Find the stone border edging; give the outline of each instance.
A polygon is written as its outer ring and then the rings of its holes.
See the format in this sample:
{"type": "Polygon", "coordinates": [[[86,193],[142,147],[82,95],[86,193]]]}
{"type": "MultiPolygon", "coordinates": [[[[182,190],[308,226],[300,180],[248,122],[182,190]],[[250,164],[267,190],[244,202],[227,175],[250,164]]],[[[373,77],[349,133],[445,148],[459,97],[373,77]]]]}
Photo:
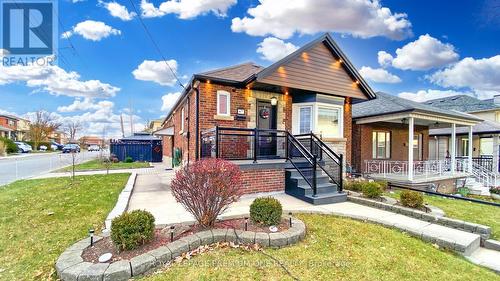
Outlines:
{"type": "Polygon", "coordinates": [[[352,196],[348,196],[348,200],[355,203],[388,211],[396,213],[415,218],[417,219],[444,226],[475,234],[479,235],[481,238],[481,244],[490,237],[491,233],[491,229],[490,227],[461,220],[444,217],[435,216],[418,210],[413,210],[413,209],[400,206],[393,205],[364,198],[352,196]]]}
{"type": "Polygon", "coordinates": [[[119,216],[124,213],[127,209],[131,195],[132,194],[137,176],[137,172],[132,172],[125,186],[119,195],[115,206],[112,210],[108,215],[105,221],[105,230],[102,232],[109,232],[111,228],[111,223],[113,219],[119,216]]]}
{"type": "MultiPolygon", "coordinates": [[[[229,242],[245,244],[258,244],[264,247],[280,248],[297,243],[305,237],[306,231],[305,223],[298,219],[292,218],[292,227],[285,231],[274,233],[270,233],[246,231],[231,229],[216,229],[199,232],[185,237],[135,257],[129,260],[122,260],[111,263],[92,263],[83,261],[82,255],[84,250],[89,246],[90,242],[89,238],[82,239],[67,249],[61,254],[56,263],[56,270],[60,279],[64,281],[111,280],[115,281],[126,280],[132,277],[139,276],[149,272],[171,261],[185,253],[192,251],[203,245],[208,245],[219,242],[229,242]]],[[[103,238],[99,236],[94,236],[95,243],[103,238]]]]}
{"type": "Polygon", "coordinates": [[[495,240],[491,239],[489,239],[484,241],[484,248],[497,251],[500,251],[500,241],[495,240]]]}

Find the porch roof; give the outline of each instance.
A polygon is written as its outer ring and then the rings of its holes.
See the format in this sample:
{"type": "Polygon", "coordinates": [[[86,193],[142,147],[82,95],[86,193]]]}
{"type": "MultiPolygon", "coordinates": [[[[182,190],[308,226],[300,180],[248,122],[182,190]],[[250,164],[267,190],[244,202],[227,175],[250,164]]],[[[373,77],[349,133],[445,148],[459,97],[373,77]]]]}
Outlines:
{"type": "MultiPolygon", "coordinates": [[[[473,133],[474,135],[483,134],[500,134],[500,125],[499,123],[487,120],[484,120],[484,121],[473,126],[473,133]]],[[[437,129],[430,129],[429,131],[429,135],[432,136],[444,136],[451,135],[451,128],[441,128],[437,129]]],[[[467,134],[468,132],[467,128],[463,127],[458,127],[456,130],[456,134],[460,135],[467,134]]]]}
{"type": "Polygon", "coordinates": [[[12,132],[14,130],[11,129],[0,125],[0,131],[12,132]]]}
{"type": "Polygon", "coordinates": [[[154,136],[173,136],[174,134],[174,127],[170,127],[162,129],[161,129],[154,132],[153,133],[154,136]]]}
{"type": "Polygon", "coordinates": [[[423,104],[381,92],[376,92],[376,99],[359,103],[353,105],[352,114],[352,118],[359,124],[363,124],[377,122],[400,122],[402,119],[412,117],[422,120],[422,125],[430,125],[434,123],[454,123],[460,125],[474,125],[483,120],[472,115],[451,110],[447,110],[423,104]]]}

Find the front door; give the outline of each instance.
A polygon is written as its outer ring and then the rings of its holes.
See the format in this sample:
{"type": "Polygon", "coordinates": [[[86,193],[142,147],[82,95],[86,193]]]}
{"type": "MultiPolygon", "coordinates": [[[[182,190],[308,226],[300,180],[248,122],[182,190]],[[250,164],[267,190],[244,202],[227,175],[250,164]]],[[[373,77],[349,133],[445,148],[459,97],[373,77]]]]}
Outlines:
{"type": "MultiPolygon", "coordinates": [[[[257,101],[257,129],[276,129],[277,125],[276,106],[272,106],[269,101],[257,101]]],[[[258,143],[258,157],[266,157],[271,158],[276,157],[277,152],[276,133],[261,131],[259,136],[258,143]]]]}

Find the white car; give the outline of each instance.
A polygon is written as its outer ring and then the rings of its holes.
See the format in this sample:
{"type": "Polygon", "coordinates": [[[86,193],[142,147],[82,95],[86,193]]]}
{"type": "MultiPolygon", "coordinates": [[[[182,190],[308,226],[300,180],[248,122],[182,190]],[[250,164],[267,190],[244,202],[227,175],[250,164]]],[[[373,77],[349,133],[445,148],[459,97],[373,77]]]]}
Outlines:
{"type": "Polygon", "coordinates": [[[89,147],[88,145],[87,151],[99,151],[101,150],[100,146],[96,145],[90,145],[89,147]]]}
{"type": "Polygon", "coordinates": [[[47,150],[47,146],[43,145],[42,144],[39,148],[40,151],[46,151],[47,150]]]}
{"type": "Polygon", "coordinates": [[[15,144],[16,144],[18,148],[18,152],[23,153],[28,153],[32,151],[32,147],[29,145],[23,142],[15,142],[15,144]]]}

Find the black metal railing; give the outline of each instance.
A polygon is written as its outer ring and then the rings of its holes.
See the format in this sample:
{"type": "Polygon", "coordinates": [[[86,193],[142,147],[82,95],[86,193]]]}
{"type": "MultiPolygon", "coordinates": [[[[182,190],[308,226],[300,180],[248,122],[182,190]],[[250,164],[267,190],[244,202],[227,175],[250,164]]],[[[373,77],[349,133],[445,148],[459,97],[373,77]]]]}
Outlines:
{"type": "Polygon", "coordinates": [[[300,174],[312,189],[314,197],[317,193],[317,173],[318,167],[330,178],[332,182],[338,186],[338,191],[342,192],[343,156],[334,152],[332,149],[313,133],[297,135],[293,135],[287,131],[280,130],[239,128],[215,126],[215,128],[201,132],[201,158],[211,157],[232,160],[252,160],[255,162],[262,159],[287,159],[300,174]]]}
{"type": "MultiPolygon", "coordinates": [[[[482,167],[488,171],[493,172],[493,156],[485,155],[478,157],[472,157],[472,159],[473,163],[477,165],[482,167]]],[[[468,156],[456,156],[456,159],[468,159],[468,156]]]]}
{"type": "Polygon", "coordinates": [[[329,177],[338,187],[339,192],[341,192],[343,188],[342,184],[343,184],[342,176],[343,172],[343,155],[335,153],[329,146],[322,141],[319,137],[312,133],[296,135],[296,137],[304,146],[309,149],[312,154],[318,156],[317,160],[317,164],[329,177]]]}

